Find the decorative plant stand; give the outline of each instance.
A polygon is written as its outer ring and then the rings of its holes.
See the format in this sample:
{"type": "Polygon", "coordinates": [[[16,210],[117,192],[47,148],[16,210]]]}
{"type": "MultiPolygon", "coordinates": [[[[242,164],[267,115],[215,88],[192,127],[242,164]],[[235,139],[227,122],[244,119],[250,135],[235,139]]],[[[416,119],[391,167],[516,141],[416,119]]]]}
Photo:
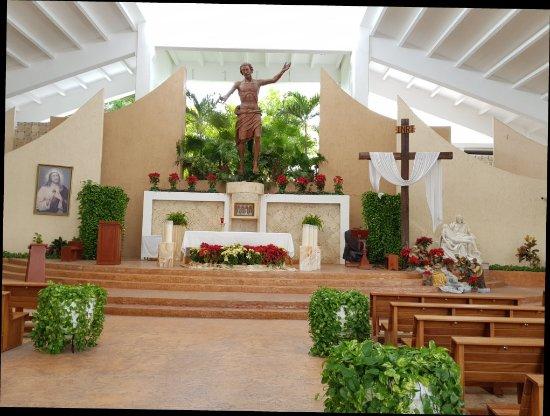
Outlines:
{"type": "Polygon", "coordinates": [[[308,271],[319,270],[321,267],[321,253],[320,248],[318,245],[318,227],[308,224],[304,224],[302,228],[302,244],[300,247],[300,254],[299,269],[302,271],[308,271]]]}

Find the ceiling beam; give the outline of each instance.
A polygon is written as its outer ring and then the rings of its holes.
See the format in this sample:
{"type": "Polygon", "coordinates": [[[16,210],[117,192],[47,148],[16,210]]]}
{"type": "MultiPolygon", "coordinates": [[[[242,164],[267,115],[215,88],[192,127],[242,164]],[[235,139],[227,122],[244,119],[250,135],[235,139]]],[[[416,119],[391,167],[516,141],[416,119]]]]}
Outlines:
{"type": "Polygon", "coordinates": [[[406,42],[425,13],[427,9],[423,7],[421,7],[413,18],[407,29],[405,31],[398,42],[398,46],[402,47],[406,42]]]}
{"type": "Polygon", "coordinates": [[[310,64],[309,63],[310,68],[314,68],[312,67],[314,66],[316,62],[316,58],[317,54],[316,53],[312,53],[311,55],[310,64]]]}
{"type": "Polygon", "coordinates": [[[456,100],[455,101],[453,105],[456,106],[460,105],[466,98],[466,97],[467,96],[463,95],[461,96],[456,100]]]}
{"type": "Polygon", "coordinates": [[[478,111],[478,115],[483,115],[487,113],[492,108],[489,106],[484,106],[486,107],[482,108],[478,111]]]}
{"type": "Polygon", "coordinates": [[[12,50],[10,48],[6,47],[6,55],[10,56],[13,59],[22,66],[26,68],[30,68],[30,64],[18,55],[12,50]]]}
{"type": "Polygon", "coordinates": [[[374,36],[383,18],[388,10],[388,7],[379,7],[374,16],[374,21],[371,27],[369,34],[369,36],[374,36]]]}
{"type": "Polygon", "coordinates": [[[415,77],[413,75],[409,81],[406,86],[407,89],[410,89],[413,85],[415,81],[415,77]]]}
{"type": "Polygon", "coordinates": [[[442,87],[440,86],[436,87],[430,94],[430,98],[434,98],[438,93],[440,93],[442,87]]]}
{"type": "Polygon", "coordinates": [[[174,66],[179,67],[181,64],[179,59],[175,53],[175,52],[169,49],[165,50],[168,54],[174,65],[174,66]]]}
{"type": "Polygon", "coordinates": [[[33,93],[29,92],[25,94],[25,95],[33,101],[38,104],[41,105],[42,103],[41,99],[34,95],[33,93]]]}
{"type": "Polygon", "coordinates": [[[104,30],[91,13],[88,8],[89,7],[86,3],[78,1],[74,1],[74,3],[77,8],[81,13],[88,21],[104,41],[108,41],[110,38],[106,31],[104,30]]]}
{"type": "Polygon", "coordinates": [[[58,94],[62,96],[66,96],[66,92],[60,87],[56,84],[55,83],[51,84],[58,94]]]}
{"type": "Polygon", "coordinates": [[[431,57],[436,51],[439,47],[456,28],[462,21],[467,15],[471,9],[467,8],[463,8],[447,27],[441,35],[427,52],[426,56],[431,57]]]}
{"type": "Polygon", "coordinates": [[[339,57],[337,65],[338,70],[339,69],[341,69],[341,66],[343,61],[345,57],[345,54],[343,54],[339,57]]]}
{"type": "Polygon", "coordinates": [[[385,80],[386,80],[389,75],[390,69],[392,68],[388,67],[384,73],[382,79],[385,80]]]}
{"type": "Polygon", "coordinates": [[[513,85],[512,88],[516,89],[518,88],[545,71],[547,71],[549,67],[549,63],[547,61],[545,64],[535,70],[524,77],[522,78],[513,85]]]}
{"type": "Polygon", "coordinates": [[[545,126],[538,125],[540,126],[535,126],[535,127],[530,129],[529,131],[528,129],[528,134],[531,134],[543,128],[545,126]]]}
{"type": "Polygon", "coordinates": [[[48,18],[53,25],[56,26],[59,31],[75,46],[79,49],[83,49],[83,47],[79,40],[61,23],[60,19],[53,14],[46,6],[46,2],[42,1],[32,1],[33,5],[47,18],[48,18]]]}
{"type": "Polygon", "coordinates": [[[82,89],[87,90],[88,88],[87,84],[83,81],[77,76],[75,76],[74,79],[77,83],[82,89]]]}
{"type": "Polygon", "coordinates": [[[198,51],[197,60],[197,61],[201,67],[204,67],[204,57],[202,52],[198,51]]]}
{"type": "Polygon", "coordinates": [[[125,4],[122,2],[115,2],[115,4],[122,15],[132,30],[132,31],[136,32],[137,30],[137,26],[135,22],[134,22],[127,9],[125,4]]]}
{"type": "Polygon", "coordinates": [[[7,17],[7,23],[9,24],[24,37],[29,41],[37,48],[51,59],[54,59],[55,57],[54,53],[51,51],[44,45],[33,35],[29,32],[28,28],[25,27],[8,15],[7,17]]]}
{"type": "Polygon", "coordinates": [[[549,32],[550,24],[547,24],[544,28],[540,29],[540,30],[503,58],[498,62],[483,75],[484,78],[488,78],[491,76],[503,67],[509,62],[518,56],[523,52],[530,47],[536,42],[542,38],[549,32]]]}
{"type": "Polygon", "coordinates": [[[111,77],[109,75],[102,67],[97,67],[99,68],[95,68],[102,74],[102,76],[110,82],[112,81],[111,77]]]}
{"type": "Polygon", "coordinates": [[[120,62],[125,69],[130,75],[134,75],[134,73],[133,71],[129,66],[124,60],[121,60],[120,62]]]}
{"type": "Polygon", "coordinates": [[[270,66],[269,65],[270,57],[268,52],[265,52],[264,55],[264,62],[266,67],[270,66]]]}
{"type": "Polygon", "coordinates": [[[515,120],[520,116],[516,114],[512,114],[512,115],[505,119],[504,122],[506,124],[508,124],[515,120]]]}
{"type": "Polygon", "coordinates": [[[521,11],[517,9],[512,9],[498,22],[475,43],[454,65],[456,67],[460,67],[476,52],[488,41],[502,29],[513,18],[521,11]]]}

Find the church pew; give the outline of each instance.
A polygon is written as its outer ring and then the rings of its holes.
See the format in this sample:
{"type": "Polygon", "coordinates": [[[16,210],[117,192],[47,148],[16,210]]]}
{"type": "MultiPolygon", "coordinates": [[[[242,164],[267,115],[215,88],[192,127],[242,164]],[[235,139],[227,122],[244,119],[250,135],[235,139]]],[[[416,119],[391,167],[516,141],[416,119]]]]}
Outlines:
{"type": "Polygon", "coordinates": [[[451,340],[451,355],[460,368],[463,397],[466,385],[513,383],[518,384],[523,384],[525,375],[529,373],[544,374],[544,339],[538,338],[485,337],[475,337],[453,336],[451,340]]]}
{"type": "Polygon", "coordinates": [[[380,321],[380,327],[384,330],[386,342],[396,345],[398,332],[411,333],[413,329],[414,319],[414,315],[436,315],[459,316],[482,316],[538,318],[544,318],[545,308],[541,306],[521,305],[489,305],[467,304],[441,303],[389,302],[390,314],[388,322],[380,321]]]}
{"type": "Polygon", "coordinates": [[[10,292],[2,291],[2,319],[1,342],[1,352],[14,348],[21,345],[23,341],[25,317],[29,314],[24,312],[17,312],[13,310],[13,306],[11,303],[10,292]]]}
{"type": "Polygon", "coordinates": [[[545,320],[541,318],[518,318],[502,317],[480,316],[446,316],[424,315],[414,315],[413,337],[412,344],[417,348],[428,345],[429,341],[432,340],[439,346],[449,349],[452,336],[474,336],[497,337],[536,338],[544,338],[544,324],[545,320]]]}
{"type": "Polygon", "coordinates": [[[38,302],[38,294],[41,289],[47,287],[47,283],[37,282],[32,282],[14,281],[6,282],[2,281],[2,291],[9,291],[12,304],[17,310],[28,309],[36,309],[38,302]]]}
{"type": "Polygon", "coordinates": [[[540,374],[526,374],[520,401],[520,405],[511,404],[487,403],[487,410],[489,415],[502,416],[543,416],[543,405],[544,377],[540,374]]]}
{"type": "Polygon", "coordinates": [[[378,336],[379,332],[379,323],[380,319],[388,319],[390,312],[389,302],[394,301],[424,303],[444,303],[467,304],[482,304],[519,305],[524,297],[522,296],[491,294],[482,294],[472,293],[454,294],[438,292],[439,293],[424,293],[418,294],[402,292],[403,293],[387,292],[370,292],[370,309],[372,321],[372,335],[375,340],[378,336]]]}

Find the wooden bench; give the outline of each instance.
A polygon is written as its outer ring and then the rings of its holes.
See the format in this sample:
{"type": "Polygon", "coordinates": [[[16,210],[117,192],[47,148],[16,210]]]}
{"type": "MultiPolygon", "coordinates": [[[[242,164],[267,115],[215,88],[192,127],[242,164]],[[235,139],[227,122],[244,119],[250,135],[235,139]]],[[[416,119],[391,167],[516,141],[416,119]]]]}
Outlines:
{"type": "Polygon", "coordinates": [[[439,346],[450,349],[452,336],[473,336],[496,337],[535,338],[544,338],[544,324],[545,320],[541,318],[517,318],[482,316],[446,316],[424,315],[414,315],[413,340],[412,344],[418,348],[427,345],[431,339],[439,346]]]}
{"type": "Polygon", "coordinates": [[[390,318],[388,321],[380,320],[380,328],[384,330],[385,334],[386,342],[397,346],[398,336],[398,332],[410,333],[413,331],[414,315],[435,315],[458,316],[483,316],[544,318],[545,308],[541,306],[521,305],[517,306],[511,305],[491,305],[439,303],[390,302],[390,318]]]}
{"type": "Polygon", "coordinates": [[[37,282],[32,282],[14,281],[6,282],[2,281],[2,291],[10,291],[10,296],[12,307],[14,307],[18,310],[27,309],[37,309],[39,291],[48,286],[47,283],[37,282]]]}
{"type": "Polygon", "coordinates": [[[474,337],[452,336],[451,341],[451,354],[460,369],[463,397],[466,385],[505,383],[523,384],[525,375],[529,373],[544,374],[544,339],[536,338],[484,337],[474,337]]]}
{"type": "Polygon", "coordinates": [[[540,374],[526,374],[521,397],[520,405],[512,404],[506,404],[488,403],[487,408],[489,415],[502,416],[543,416],[543,403],[544,377],[540,374]]]}
{"type": "Polygon", "coordinates": [[[469,293],[462,294],[436,293],[428,293],[416,294],[412,293],[378,292],[370,292],[370,311],[372,322],[372,335],[373,339],[377,339],[379,332],[380,319],[388,319],[390,315],[390,302],[394,301],[422,303],[442,303],[465,304],[480,304],[519,305],[525,297],[522,296],[469,293]]]}
{"type": "Polygon", "coordinates": [[[1,342],[1,352],[14,348],[21,345],[23,341],[24,329],[24,324],[27,313],[14,311],[12,305],[11,306],[10,292],[2,291],[2,319],[1,342]]]}

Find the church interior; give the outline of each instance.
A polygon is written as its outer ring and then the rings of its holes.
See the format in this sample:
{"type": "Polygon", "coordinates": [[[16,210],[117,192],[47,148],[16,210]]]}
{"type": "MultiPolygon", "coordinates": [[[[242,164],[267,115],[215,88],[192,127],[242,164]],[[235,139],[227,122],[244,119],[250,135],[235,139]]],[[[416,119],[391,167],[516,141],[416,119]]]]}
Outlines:
{"type": "Polygon", "coordinates": [[[38,411],[42,408],[456,414],[543,416],[548,130],[549,10],[538,9],[378,6],[324,6],[7,0],[3,220],[1,406],[38,411]]]}

